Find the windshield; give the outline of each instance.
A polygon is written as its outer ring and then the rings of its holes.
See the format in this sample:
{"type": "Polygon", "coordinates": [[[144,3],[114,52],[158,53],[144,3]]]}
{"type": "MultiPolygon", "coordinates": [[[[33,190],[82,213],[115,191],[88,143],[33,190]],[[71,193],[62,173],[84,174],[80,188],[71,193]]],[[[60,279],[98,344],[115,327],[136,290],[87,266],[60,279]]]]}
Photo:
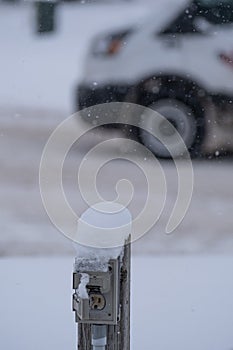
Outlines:
{"type": "Polygon", "coordinates": [[[231,6],[233,5],[233,1],[231,0],[220,0],[222,1],[216,0],[199,0],[198,2],[201,6],[208,7],[222,6],[227,5],[231,6]]]}
{"type": "Polygon", "coordinates": [[[169,23],[161,33],[163,34],[176,33],[200,33],[201,31],[195,24],[197,18],[203,18],[213,25],[222,25],[229,24],[233,23],[233,1],[225,0],[221,1],[213,0],[196,0],[185,7],[173,21],[169,23]]]}
{"type": "Polygon", "coordinates": [[[214,0],[200,0],[196,1],[196,3],[197,7],[196,8],[196,15],[201,17],[205,17],[210,23],[217,24],[226,24],[232,22],[233,22],[233,1],[229,0],[224,0],[220,1],[214,0]]]}

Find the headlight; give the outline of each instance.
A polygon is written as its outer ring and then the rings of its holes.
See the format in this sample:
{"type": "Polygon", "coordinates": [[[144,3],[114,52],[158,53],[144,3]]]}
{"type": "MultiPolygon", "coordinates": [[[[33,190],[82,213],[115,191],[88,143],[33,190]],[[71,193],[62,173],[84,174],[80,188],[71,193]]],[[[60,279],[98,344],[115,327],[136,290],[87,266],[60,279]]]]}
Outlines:
{"type": "Polygon", "coordinates": [[[133,30],[129,29],[130,30],[127,30],[111,34],[108,35],[104,37],[98,37],[94,39],[91,50],[93,55],[108,56],[114,55],[118,53],[126,43],[126,40],[130,33],[131,34],[133,30]]]}

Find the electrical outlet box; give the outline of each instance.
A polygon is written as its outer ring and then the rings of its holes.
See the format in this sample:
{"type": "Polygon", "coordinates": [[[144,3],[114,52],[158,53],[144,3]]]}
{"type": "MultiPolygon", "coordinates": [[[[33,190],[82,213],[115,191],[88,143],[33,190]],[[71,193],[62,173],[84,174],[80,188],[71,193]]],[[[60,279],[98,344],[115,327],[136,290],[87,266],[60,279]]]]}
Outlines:
{"type": "Polygon", "coordinates": [[[87,261],[86,265],[89,268],[85,270],[85,259],[81,262],[81,267],[77,266],[73,276],[73,287],[75,291],[73,295],[73,311],[75,312],[76,322],[94,324],[117,324],[120,318],[119,296],[120,280],[120,263],[119,259],[115,259],[109,260],[107,271],[100,271],[96,270],[97,263],[95,260],[91,261],[87,261]],[[88,275],[88,280],[85,287],[86,291],[86,295],[80,292],[81,281],[83,274],[88,275]],[[91,265],[94,269],[90,269],[91,265]]]}

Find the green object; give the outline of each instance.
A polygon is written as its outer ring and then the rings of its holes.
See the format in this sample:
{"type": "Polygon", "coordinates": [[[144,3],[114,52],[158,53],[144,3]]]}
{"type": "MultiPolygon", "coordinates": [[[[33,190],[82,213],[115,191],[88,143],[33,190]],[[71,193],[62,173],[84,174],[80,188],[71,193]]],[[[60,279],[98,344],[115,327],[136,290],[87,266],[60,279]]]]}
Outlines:
{"type": "Polygon", "coordinates": [[[35,3],[36,7],[37,25],[37,32],[40,33],[44,33],[53,32],[55,29],[55,15],[56,3],[54,2],[44,1],[40,1],[35,3]]]}

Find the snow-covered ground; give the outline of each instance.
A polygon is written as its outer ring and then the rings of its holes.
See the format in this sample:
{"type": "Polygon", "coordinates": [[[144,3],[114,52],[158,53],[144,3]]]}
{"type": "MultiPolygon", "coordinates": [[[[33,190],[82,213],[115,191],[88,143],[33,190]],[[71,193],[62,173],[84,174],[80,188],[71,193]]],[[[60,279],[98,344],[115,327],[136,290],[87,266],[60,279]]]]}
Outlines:
{"type": "MultiPolygon", "coordinates": [[[[0,143],[1,178],[0,195],[0,223],[1,227],[0,244],[0,255],[28,254],[67,253],[71,252],[70,243],[53,226],[49,220],[42,205],[39,189],[39,182],[38,178],[40,159],[45,142],[57,123],[65,117],[62,113],[46,113],[42,110],[37,112],[28,110],[20,114],[15,112],[5,110],[0,113],[0,126],[1,130],[0,143]]],[[[161,162],[168,182],[168,194],[164,212],[155,228],[133,246],[136,253],[164,254],[169,253],[175,254],[196,253],[233,253],[232,216],[232,200],[233,196],[232,177],[232,163],[229,159],[212,161],[194,161],[194,189],[191,205],[181,225],[172,235],[165,235],[164,230],[176,198],[177,192],[177,175],[172,162],[161,162]]],[[[144,205],[147,193],[147,188],[144,176],[132,163],[122,160],[116,160],[103,167],[97,179],[97,186],[100,192],[107,199],[115,199],[115,186],[118,180],[125,178],[131,181],[136,190],[130,209],[135,216],[141,211],[144,205]]],[[[77,183],[77,174],[78,166],[88,150],[100,141],[108,138],[110,134],[106,133],[93,133],[82,140],[72,148],[65,162],[63,172],[64,187],[68,200],[79,215],[86,209],[86,205],[81,196],[77,183]]],[[[100,159],[96,159],[96,164],[103,163],[106,154],[103,154],[100,159]]],[[[115,150],[111,146],[108,150],[108,155],[115,150]]],[[[89,184],[85,183],[85,191],[89,190],[89,184]]]]}
{"type": "MultiPolygon", "coordinates": [[[[233,316],[233,305],[232,301],[233,289],[232,273],[233,263],[232,257],[225,258],[216,256],[203,258],[191,257],[164,257],[150,258],[141,256],[133,259],[132,290],[132,328],[131,333],[132,349],[137,350],[168,350],[172,349],[209,350],[231,350],[233,346],[233,334],[232,330],[233,316]]],[[[1,294],[0,303],[0,348],[6,350],[18,349],[23,350],[52,350],[72,350],[76,349],[76,328],[71,310],[71,277],[73,258],[54,258],[2,259],[0,266],[1,294]]]]}

